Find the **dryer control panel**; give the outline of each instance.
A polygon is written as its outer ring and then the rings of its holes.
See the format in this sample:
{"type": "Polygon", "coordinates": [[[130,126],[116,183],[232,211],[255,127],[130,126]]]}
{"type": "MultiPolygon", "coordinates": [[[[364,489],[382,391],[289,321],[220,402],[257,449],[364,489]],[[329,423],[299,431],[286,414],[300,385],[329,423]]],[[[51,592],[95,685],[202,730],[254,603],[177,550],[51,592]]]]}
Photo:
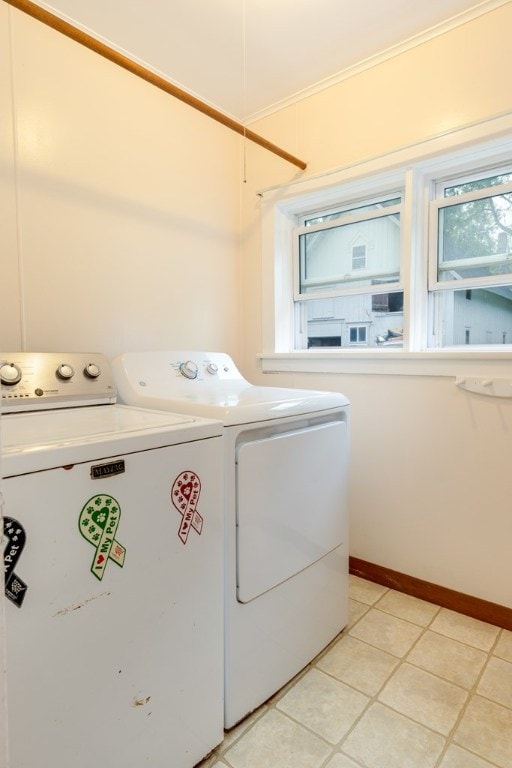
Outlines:
{"type": "Polygon", "coordinates": [[[116,402],[116,388],[112,376],[109,362],[105,356],[99,353],[82,353],[0,352],[1,411],[5,413],[24,410],[35,410],[59,408],[70,406],[109,404],[116,402]]]}

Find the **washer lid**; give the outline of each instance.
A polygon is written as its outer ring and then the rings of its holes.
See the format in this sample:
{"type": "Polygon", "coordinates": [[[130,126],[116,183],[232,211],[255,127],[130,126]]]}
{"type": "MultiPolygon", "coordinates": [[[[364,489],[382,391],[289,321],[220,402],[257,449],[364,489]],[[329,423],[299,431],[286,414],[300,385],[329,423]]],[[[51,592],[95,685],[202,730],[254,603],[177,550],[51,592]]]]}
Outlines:
{"type": "Polygon", "coordinates": [[[49,411],[13,413],[2,417],[1,436],[2,455],[1,460],[2,473],[3,477],[112,456],[222,435],[222,422],[178,414],[157,412],[114,404],[49,411]]]}
{"type": "Polygon", "coordinates": [[[125,392],[119,385],[119,393],[123,402],[152,409],[180,412],[216,419],[221,419],[226,426],[244,424],[313,413],[346,407],[349,402],[339,393],[320,392],[248,385],[238,386],[233,384],[220,391],[206,391],[198,389],[178,398],[163,392],[153,392],[150,387],[137,387],[130,392],[125,392]]]}

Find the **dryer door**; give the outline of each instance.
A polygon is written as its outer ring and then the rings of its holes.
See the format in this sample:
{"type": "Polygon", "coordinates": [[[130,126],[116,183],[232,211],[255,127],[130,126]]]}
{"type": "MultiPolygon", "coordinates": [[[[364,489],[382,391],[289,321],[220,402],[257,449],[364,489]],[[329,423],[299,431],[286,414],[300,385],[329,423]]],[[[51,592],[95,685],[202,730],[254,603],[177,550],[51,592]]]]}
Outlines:
{"type": "Polygon", "coordinates": [[[346,422],[337,420],[252,440],[248,436],[237,446],[237,598],[245,604],[311,565],[344,542],[347,534],[346,487],[348,452],[348,435],[346,422]]]}

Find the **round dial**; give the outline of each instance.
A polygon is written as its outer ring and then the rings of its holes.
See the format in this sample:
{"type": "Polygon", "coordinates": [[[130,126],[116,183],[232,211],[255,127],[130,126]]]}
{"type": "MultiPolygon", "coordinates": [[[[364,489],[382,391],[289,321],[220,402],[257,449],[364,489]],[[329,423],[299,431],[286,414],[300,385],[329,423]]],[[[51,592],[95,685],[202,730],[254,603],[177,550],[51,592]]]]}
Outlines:
{"type": "Polygon", "coordinates": [[[207,372],[210,374],[214,375],[218,373],[218,368],[217,364],[213,363],[208,363],[207,368],[207,372]]]}
{"type": "Polygon", "coordinates": [[[92,363],[88,363],[84,369],[84,374],[89,378],[95,379],[99,376],[101,372],[99,368],[96,364],[92,363]]]}
{"type": "Polygon", "coordinates": [[[198,367],[195,362],[191,361],[192,360],[188,360],[180,364],[179,369],[183,376],[189,379],[193,379],[197,378],[198,372],[198,367]]]}
{"type": "Polygon", "coordinates": [[[19,382],[22,376],[21,370],[13,363],[0,363],[0,380],[2,384],[13,385],[19,382]]]}
{"type": "Polygon", "coordinates": [[[74,369],[69,365],[64,363],[58,366],[56,373],[58,377],[65,380],[71,379],[74,375],[74,369]]]}

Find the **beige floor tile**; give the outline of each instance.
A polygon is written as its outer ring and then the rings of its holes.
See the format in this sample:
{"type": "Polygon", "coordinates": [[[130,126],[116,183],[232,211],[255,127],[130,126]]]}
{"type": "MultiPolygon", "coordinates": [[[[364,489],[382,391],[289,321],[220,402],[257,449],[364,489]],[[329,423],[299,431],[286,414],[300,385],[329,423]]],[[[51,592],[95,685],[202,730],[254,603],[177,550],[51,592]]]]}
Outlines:
{"type": "Polygon", "coordinates": [[[360,768],[360,766],[353,762],[351,759],[344,755],[340,754],[336,754],[326,765],[325,768],[360,768]]]}
{"type": "Polygon", "coordinates": [[[347,629],[351,628],[370,608],[370,606],[352,599],[349,599],[349,621],[347,629]]]}
{"type": "Polygon", "coordinates": [[[504,659],[512,662],[512,632],[503,629],[495,649],[494,652],[496,655],[504,659]]]}
{"type": "Polygon", "coordinates": [[[399,662],[397,658],[355,638],[348,635],[340,639],[317,663],[317,667],[325,672],[370,696],[376,695],[399,662]]]}
{"type": "Polygon", "coordinates": [[[299,680],[308,672],[312,665],[312,662],[305,667],[295,676],[287,683],[267,700],[266,704],[269,708],[271,707],[284,697],[284,696],[290,689],[294,687],[299,680]]]}
{"type": "Polygon", "coordinates": [[[374,609],[372,609],[350,630],[349,635],[364,641],[371,645],[398,657],[403,657],[410,649],[423,630],[417,626],[398,618],[374,609]]]}
{"type": "Polygon", "coordinates": [[[214,754],[204,760],[198,764],[195,768],[224,768],[223,762],[219,762],[218,754],[214,753],[214,754]]]}
{"type": "Polygon", "coordinates": [[[350,624],[321,655],[259,710],[227,733],[223,742],[198,768],[512,768],[512,633],[350,575],[350,624]]]}
{"type": "Polygon", "coordinates": [[[434,632],[427,631],[419,640],[407,657],[407,661],[467,689],[471,688],[475,683],[487,659],[487,654],[480,650],[434,632]]]}
{"type": "Polygon", "coordinates": [[[477,693],[507,707],[512,709],[512,663],[496,657],[491,657],[477,688],[477,693]]]}
{"type": "Polygon", "coordinates": [[[349,597],[357,601],[368,605],[372,605],[384,595],[388,588],[360,578],[351,574],[349,577],[349,597]]]}
{"type": "Polygon", "coordinates": [[[467,697],[467,692],[460,688],[425,671],[408,664],[404,663],[394,674],[378,697],[380,701],[405,715],[430,728],[446,736],[450,733],[455,724],[467,697]]]}
{"type": "Polygon", "coordinates": [[[266,704],[264,704],[246,717],[237,725],[233,727],[228,731],[225,731],[224,740],[221,746],[225,749],[238,739],[243,733],[249,729],[256,721],[268,708],[266,704]]]}
{"type": "Polygon", "coordinates": [[[367,768],[433,768],[444,747],[445,740],[439,735],[378,703],[374,703],[357,724],[342,746],[342,751],[367,768]]]}
{"type": "Polygon", "coordinates": [[[493,768],[492,764],[485,760],[455,745],[450,745],[438,768],[493,768]]]}
{"type": "Polygon", "coordinates": [[[320,768],[329,755],[331,750],[324,741],[292,721],[282,713],[271,709],[246,733],[226,753],[222,758],[233,768],[320,768]]]}
{"type": "Polygon", "coordinates": [[[455,612],[447,609],[441,609],[430,626],[430,629],[451,638],[467,644],[485,651],[489,651],[494,643],[499,632],[499,628],[489,624],[455,612]]]}
{"type": "Polygon", "coordinates": [[[331,743],[336,744],[341,740],[364,710],[369,702],[369,698],[318,670],[314,669],[308,672],[286,695],[278,704],[277,708],[331,743]]]}
{"type": "Polygon", "coordinates": [[[488,700],[475,695],[471,700],[466,708],[460,724],[455,732],[454,741],[460,745],[488,760],[501,768],[510,768],[512,764],[512,711],[488,700]]]}
{"type": "Polygon", "coordinates": [[[439,610],[439,606],[393,590],[389,590],[378,602],[375,606],[378,609],[424,627],[430,623],[439,610]]]}

